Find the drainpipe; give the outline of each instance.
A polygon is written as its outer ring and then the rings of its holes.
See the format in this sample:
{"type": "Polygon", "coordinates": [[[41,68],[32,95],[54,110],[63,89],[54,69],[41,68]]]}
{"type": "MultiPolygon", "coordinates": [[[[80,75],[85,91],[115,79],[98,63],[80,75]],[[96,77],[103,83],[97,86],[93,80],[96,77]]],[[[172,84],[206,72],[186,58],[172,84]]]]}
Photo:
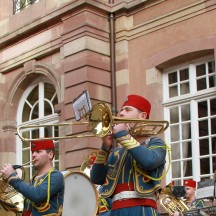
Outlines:
{"type": "MultiPolygon", "coordinates": [[[[117,114],[117,104],[116,87],[116,63],[115,46],[115,36],[116,38],[115,31],[115,14],[111,12],[109,15],[109,21],[110,39],[110,61],[111,79],[111,105],[112,115],[116,116],[117,114]]],[[[113,147],[114,149],[117,145],[117,144],[114,140],[113,147]]],[[[109,0],[109,3],[112,4],[114,3],[114,0],[109,0]]]]}
{"type": "MultiPolygon", "coordinates": [[[[111,12],[109,15],[109,21],[110,39],[110,61],[111,79],[111,106],[112,114],[116,116],[117,114],[117,104],[116,87],[116,64],[115,47],[115,17],[114,13],[111,12]]],[[[109,0],[109,3],[112,4],[114,3],[114,0],[109,0]]]]}

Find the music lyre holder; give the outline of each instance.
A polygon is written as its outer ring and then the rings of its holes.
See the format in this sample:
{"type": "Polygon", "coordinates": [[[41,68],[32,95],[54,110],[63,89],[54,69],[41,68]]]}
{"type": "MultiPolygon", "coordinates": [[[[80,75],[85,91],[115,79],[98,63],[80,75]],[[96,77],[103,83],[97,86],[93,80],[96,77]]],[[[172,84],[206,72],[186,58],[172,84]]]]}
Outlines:
{"type": "Polygon", "coordinates": [[[84,118],[86,118],[88,113],[90,113],[90,112],[92,108],[90,99],[89,94],[87,90],[85,90],[84,92],[83,90],[83,94],[82,92],[78,97],[73,100],[72,104],[75,114],[76,121],[78,121],[84,118]]]}

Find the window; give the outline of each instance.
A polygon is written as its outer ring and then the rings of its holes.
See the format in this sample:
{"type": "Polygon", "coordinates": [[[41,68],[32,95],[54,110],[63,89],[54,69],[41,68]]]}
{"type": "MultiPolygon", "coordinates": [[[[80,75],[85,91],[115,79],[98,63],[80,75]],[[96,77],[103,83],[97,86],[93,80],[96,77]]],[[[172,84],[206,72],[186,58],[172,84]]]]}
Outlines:
{"type": "Polygon", "coordinates": [[[13,0],[13,10],[14,14],[15,14],[20,11],[29,6],[30,5],[34,4],[36,2],[40,0],[13,0]]]}
{"type": "MultiPolygon", "coordinates": [[[[47,127],[32,128],[28,126],[34,125],[47,124],[53,124],[58,122],[58,116],[54,112],[54,105],[57,104],[57,95],[54,86],[48,83],[39,82],[39,83],[30,87],[24,92],[23,97],[19,105],[18,115],[18,126],[25,126],[25,128],[22,132],[23,137],[32,139],[41,137],[45,137],[58,136],[58,128],[53,126],[47,127]]],[[[20,164],[24,164],[30,161],[32,157],[30,149],[30,145],[29,142],[23,142],[19,139],[18,155],[20,164]]],[[[28,181],[31,179],[34,174],[34,170],[32,168],[32,164],[30,164],[25,166],[25,180],[28,181]]],[[[53,161],[53,166],[59,170],[59,149],[58,142],[55,142],[55,157],[53,161]]]]}
{"type": "Polygon", "coordinates": [[[164,96],[165,114],[170,123],[169,131],[164,133],[166,140],[171,146],[171,166],[167,181],[174,181],[176,185],[182,185],[184,179],[194,178],[198,181],[202,180],[202,178],[211,178],[216,168],[216,88],[215,61],[211,58],[200,60],[167,70],[164,74],[164,96]]]}

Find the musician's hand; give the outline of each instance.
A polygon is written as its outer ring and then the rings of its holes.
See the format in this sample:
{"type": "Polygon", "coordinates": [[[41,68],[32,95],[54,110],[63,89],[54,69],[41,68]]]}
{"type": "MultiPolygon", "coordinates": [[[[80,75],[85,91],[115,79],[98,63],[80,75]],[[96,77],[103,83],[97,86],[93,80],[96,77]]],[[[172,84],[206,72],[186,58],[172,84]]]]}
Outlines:
{"type": "Polygon", "coordinates": [[[107,151],[111,151],[110,150],[113,144],[113,135],[108,135],[102,138],[103,146],[107,151]]]}
{"type": "Polygon", "coordinates": [[[15,171],[10,163],[6,163],[3,167],[2,171],[1,169],[0,171],[6,179],[7,178],[14,172],[15,172],[15,171]]]}
{"type": "Polygon", "coordinates": [[[180,212],[176,211],[173,215],[172,213],[172,216],[180,216],[181,215],[180,212]]]}
{"type": "Polygon", "coordinates": [[[112,130],[114,134],[120,131],[127,130],[125,131],[129,131],[129,125],[127,124],[117,124],[113,126],[112,130]]]}

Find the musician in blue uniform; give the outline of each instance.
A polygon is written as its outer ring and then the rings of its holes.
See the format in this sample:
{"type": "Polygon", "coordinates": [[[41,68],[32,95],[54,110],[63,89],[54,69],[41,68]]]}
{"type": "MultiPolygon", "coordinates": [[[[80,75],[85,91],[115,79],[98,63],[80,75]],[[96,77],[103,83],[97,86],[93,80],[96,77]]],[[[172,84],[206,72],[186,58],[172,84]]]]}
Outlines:
{"type": "Polygon", "coordinates": [[[33,163],[34,166],[37,170],[37,174],[33,178],[29,185],[21,180],[13,168],[11,164],[8,163],[4,165],[3,169],[1,171],[8,182],[11,185],[19,192],[22,193],[25,198],[23,216],[43,216],[47,215],[52,216],[60,216],[62,211],[64,190],[64,178],[61,172],[58,171],[52,167],[52,161],[54,157],[55,152],[54,145],[53,141],[49,140],[40,141],[32,142],[31,147],[33,163]]]}
{"type": "Polygon", "coordinates": [[[193,180],[184,180],[184,184],[186,192],[186,203],[190,209],[199,208],[200,208],[204,207],[204,203],[202,199],[196,199],[196,190],[197,182],[193,180]]]}
{"type": "MultiPolygon", "coordinates": [[[[155,216],[159,215],[157,208],[157,200],[158,192],[161,188],[160,182],[162,178],[162,174],[165,164],[165,160],[167,147],[161,139],[155,137],[145,136],[131,136],[129,128],[133,125],[123,124],[118,124],[113,126],[112,130],[113,134],[102,138],[102,146],[97,155],[97,157],[91,171],[91,179],[93,183],[103,185],[103,190],[100,195],[105,198],[112,198],[112,206],[110,216],[155,216]],[[113,142],[113,137],[120,147],[116,147],[110,155],[110,152],[113,142]]],[[[144,120],[149,118],[151,107],[150,102],[144,98],[138,95],[129,95],[124,103],[120,112],[120,117],[125,118],[142,119],[144,120]]]]}
{"type": "MultiPolygon", "coordinates": [[[[185,202],[187,206],[188,206],[190,210],[204,207],[204,201],[201,199],[196,199],[196,190],[197,182],[193,180],[189,180],[191,179],[187,180],[184,180],[184,184],[186,192],[185,199],[186,197],[186,201],[185,202]]],[[[182,216],[182,214],[178,211],[174,213],[173,216],[182,216]]],[[[187,214],[185,215],[193,215],[189,213],[187,214]]]]}

